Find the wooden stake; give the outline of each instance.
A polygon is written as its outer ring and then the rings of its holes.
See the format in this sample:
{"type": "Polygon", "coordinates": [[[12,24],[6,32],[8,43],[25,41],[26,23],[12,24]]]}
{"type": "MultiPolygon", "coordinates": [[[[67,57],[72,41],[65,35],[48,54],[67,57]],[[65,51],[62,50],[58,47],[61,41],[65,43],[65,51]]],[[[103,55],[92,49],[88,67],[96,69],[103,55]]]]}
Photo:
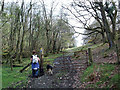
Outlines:
{"type": "Polygon", "coordinates": [[[91,65],[93,63],[92,56],[91,48],[88,48],[88,53],[89,59],[88,64],[91,65]]]}
{"type": "Polygon", "coordinates": [[[11,71],[13,71],[12,59],[11,57],[10,59],[10,63],[11,71]]]}
{"type": "Polygon", "coordinates": [[[42,52],[43,50],[41,48],[40,53],[40,63],[39,61],[40,68],[39,66],[40,70],[40,76],[44,75],[43,64],[43,57],[42,59],[43,53],[42,52]]]}
{"type": "Polygon", "coordinates": [[[116,47],[117,59],[117,63],[120,64],[119,56],[119,52],[117,44],[116,43],[116,47]]]}

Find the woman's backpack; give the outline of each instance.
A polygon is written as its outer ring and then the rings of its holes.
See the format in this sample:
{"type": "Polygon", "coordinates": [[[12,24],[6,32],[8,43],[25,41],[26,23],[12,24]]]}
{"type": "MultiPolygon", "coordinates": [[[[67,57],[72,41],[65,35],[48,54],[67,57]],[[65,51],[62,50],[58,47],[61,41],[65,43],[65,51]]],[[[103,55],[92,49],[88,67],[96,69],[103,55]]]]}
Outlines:
{"type": "Polygon", "coordinates": [[[38,59],[37,55],[32,55],[33,57],[32,63],[36,64],[37,62],[38,64],[38,59]]]}

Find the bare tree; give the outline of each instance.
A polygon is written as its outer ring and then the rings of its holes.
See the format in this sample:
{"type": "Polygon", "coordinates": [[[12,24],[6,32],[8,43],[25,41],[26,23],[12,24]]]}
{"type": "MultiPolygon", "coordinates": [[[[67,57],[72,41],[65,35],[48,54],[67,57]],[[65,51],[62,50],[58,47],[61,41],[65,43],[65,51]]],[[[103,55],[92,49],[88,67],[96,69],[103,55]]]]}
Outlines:
{"type": "MultiPolygon", "coordinates": [[[[107,11],[108,8],[108,10],[111,9],[102,3],[104,2],[92,2],[89,0],[86,1],[86,2],[75,0],[73,0],[73,4],[72,2],[71,7],[73,8],[63,7],[70,11],[71,14],[72,12],[72,16],[73,14],[76,19],[77,19],[79,23],[82,23],[84,29],[88,30],[90,32],[87,35],[94,33],[97,33],[95,34],[100,33],[102,35],[103,39],[104,39],[106,35],[106,37],[108,41],[109,45],[110,48],[114,46],[115,30],[116,22],[116,18],[117,12],[116,7],[114,2],[109,2],[112,4],[112,8],[114,8],[110,11],[107,11]],[[92,19],[96,20],[99,24],[98,26],[92,27],[91,28],[90,23],[92,19]],[[111,30],[109,22],[107,21],[111,20],[112,24],[112,32],[111,30]],[[73,11],[74,9],[74,13],[73,11]],[[107,14],[109,15],[106,15],[107,14]],[[114,17],[111,17],[112,16],[114,17]]],[[[79,27],[77,28],[81,28],[83,27],[79,27]]]]}
{"type": "MultiPolygon", "coordinates": [[[[50,11],[51,12],[47,13],[46,5],[45,7],[45,2],[42,0],[41,2],[43,10],[43,14],[44,16],[43,17],[45,22],[44,23],[45,25],[44,26],[45,32],[46,30],[45,36],[46,34],[46,51],[45,49],[46,53],[45,51],[46,55],[48,54],[50,50],[50,46],[52,42],[52,40],[50,36],[50,31],[52,31],[53,23],[53,13],[56,7],[56,4],[55,6],[53,1],[50,9],[50,11]]],[[[53,35],[54,35],[54,34],[53,33],[53,35]]]]}

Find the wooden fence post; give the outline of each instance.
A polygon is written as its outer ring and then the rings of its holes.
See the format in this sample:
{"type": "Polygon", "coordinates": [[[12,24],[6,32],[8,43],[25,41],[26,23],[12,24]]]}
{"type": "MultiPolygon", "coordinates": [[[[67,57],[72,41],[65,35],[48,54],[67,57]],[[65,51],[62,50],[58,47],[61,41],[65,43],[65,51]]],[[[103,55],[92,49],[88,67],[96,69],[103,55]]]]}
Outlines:
{"type": "Polygon", "coordinates": [[[88,53],[86,49],[86,63],[88,66],[88,53]]]}
{"type": "Polygon", "coordinates": [[[66,67],[65,60],[66,60],[65,56],[65,52],[63,50],[63,61],[62,61],[64,66],[63,67],[63,68],[66,72],[66,67]]]}
{"type": "Polygon", "coordinates": [[[11,71],[13,71],[13,67],[12,62],[13,64],[12,60],[13,61],[11,57],[10,59],[10,63],[11,71]]]}
{"type": "Polygon", "coordinates": [[[117,44],[116,43],[116,47],[117,59],[117,63],[120,64],[119,56],[119,52],[117,44]]]}
{"type": "Polygon", "coordinates": [[[63,53],[63,59],[64,57],[64,51],[63,53]]]}
{"type": "Polygon", "coordinates": [[[44,75],[43,64],[43,57],[42,59],[43,53],[42,54],[43,51],[41,47],[40,52],[40,63],[39,61],[40,69],[40,76],[44,75]]]}
{"type": "Polygon", "coordinates": [[[91,48],[88,48],[88,54],[89,58],[88,61],[88,65],[91,65],[93,63],[92,56],[91,48]]]}
{"type": "Polygon", "coordinates": [[[74,52],[74,57],[76,57],[76,52],[74,52]]]}

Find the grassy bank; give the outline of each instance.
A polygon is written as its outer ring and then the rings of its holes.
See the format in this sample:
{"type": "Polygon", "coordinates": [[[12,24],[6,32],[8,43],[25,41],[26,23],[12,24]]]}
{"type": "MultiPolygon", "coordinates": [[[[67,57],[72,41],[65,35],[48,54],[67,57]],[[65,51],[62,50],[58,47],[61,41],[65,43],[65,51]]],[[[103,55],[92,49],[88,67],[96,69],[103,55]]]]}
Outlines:
{"type": "Polygon", "coordinates": [[[84,72],[81,78],[81,81],[84,83],[86,83],[85,87],[90,88],[119,88],[120,90],[120,84],[119,82],[120,78],[117,68],[119,68],[115,65],[109,64],[93,64],[93,65],[88,67],[84,72]]]}
{"type": "MultiPolygon", "coordinates": [[[[99,43],[101,44],[99,44],[91,45],[91,44],[80,47],[71,48],[67,49],[67,51],[71,51],[70,50],[74,52],[78,51],[87,50],[89,46],[90,47],[91,47],[92,56],[93,60],[93,65],[89,66],[84,72],[83,70],[83,74],[80,74],[80,78],[79,79],[82,83],[83,84],[78,86],[81,88],[119,88],[120,90],[120,74],[118,73],[119,67],[116,63],[116,53],[115,48],[109,49],[107,42],[106,44],[99,43]]],[[[85,57],[84,54],[81,53],[83,52],[79,52],[75,55],[78,55],[77,60],[81,60],[82,55],[84,58],[85,57]]],[[[76,58],[74,57],[72,58],[76,60],[76,58]]]]}
{"type": "Polygon", "coordinates": [[[2,65],[2,88],[6,88],[10,87],[15,88],[18,86],[21,87],[25,87],[23,86],[27,83],[28,79],[28,75],[32,74],[31,73],[31,65],[28,69],[27,67],[27,71],[26,69],[23,73],[20,73],[19,70],[20,70],[24,67],[13,67],[13,71],[12,72],[9,66],[10,65],[4,65],[6,64],[2,65]]]}
{"type": "Polygon", "coordinates": [[[100,44],[96,44],[94,45],[90,44],[84,45],[79,47],[69,48],[63,51],[69,51],[67,52],[71,51],[74,52],[83,50],[87,50],[89,46],[90,47],[93,49],[97,47],[99,47],[103,45],[103,43],[98,43],[100,44]]]}

